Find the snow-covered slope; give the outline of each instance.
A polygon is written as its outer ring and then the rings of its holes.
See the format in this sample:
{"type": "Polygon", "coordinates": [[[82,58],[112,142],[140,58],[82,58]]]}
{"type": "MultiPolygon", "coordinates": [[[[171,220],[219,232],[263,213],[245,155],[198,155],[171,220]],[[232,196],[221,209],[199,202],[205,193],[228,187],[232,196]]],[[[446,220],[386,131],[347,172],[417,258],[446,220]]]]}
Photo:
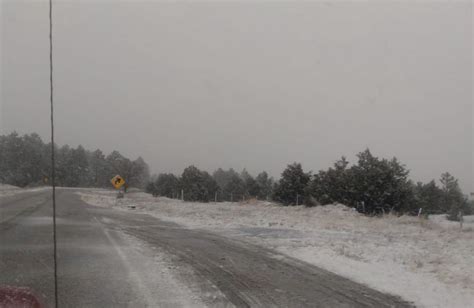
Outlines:
{"type": "Polygon", "coordinates": [[[18,187],[6,184],[0,184],[0,197],[13,195],[21,191],[22,190],[18,187]]]}
{"type": "Polygon", "coordinates": [[[44,190],[50,188],[48,187],[27,188],[21,188],[14,186],[6,184],[0,184],[0,198],[2,197],[6,197],[26,192],[32,192],[44,190]]]}
{"type": "Polygon", "coordinates": [[[165,198],[154,198],[147,194],[139,193],[128,194],[125,199],[116,199],[114,193],[109,191],[79,192],[83,200],[93,205],[125,210],[130,210],[129,205],[135,205],[134,211],[140,211],[193,228],[205,229],[245,240],[274,249],[285,254],[311,263],[370,286],[379,290],[399,295],[423,307],[469,307],[474,301],[474,217],[466,217],[463,230],[459,230],[459,224],[446,221],[444,217],[437,216],[429,220],[403,216],[399,217],[388,215],[382,218],[372,218],[364,216],[343,205],[331,205],[311,208],[299,207],[285,207],[266,202],[232,203],[191,203],[165,198]]]}

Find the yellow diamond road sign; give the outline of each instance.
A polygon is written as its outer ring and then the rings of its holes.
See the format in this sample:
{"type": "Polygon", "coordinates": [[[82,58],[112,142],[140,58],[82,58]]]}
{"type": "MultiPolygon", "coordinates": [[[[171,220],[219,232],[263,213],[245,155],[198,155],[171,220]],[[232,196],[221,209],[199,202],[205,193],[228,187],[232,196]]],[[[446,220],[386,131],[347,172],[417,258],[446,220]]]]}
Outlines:
{"type": "Polygon", "coordinates": [[[117,189],[119,189],[125,184],[125,180],[119,175],[116,175],[115,177],[111,179],[111,182],[113,186],[117,189]]]}

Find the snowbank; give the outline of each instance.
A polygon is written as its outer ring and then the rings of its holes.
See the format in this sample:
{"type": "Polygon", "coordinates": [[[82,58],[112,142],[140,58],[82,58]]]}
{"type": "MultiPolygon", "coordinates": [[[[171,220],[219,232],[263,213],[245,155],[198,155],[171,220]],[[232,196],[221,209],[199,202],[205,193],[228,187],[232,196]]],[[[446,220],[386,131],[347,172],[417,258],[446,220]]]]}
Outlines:
{"type": "Polygon", "coordinates": [[[130,211],[129,206],[134,205],[137,211],[148,213],[162,219],[176,222],[191,228],[199,228],[242,239],[271,248],[288,255],[327,269],[382,291],[398,295],[423,307],[470,307],[474,301],[474,217],[466,217],[462,232],[458,223],[446,221],[445,217],[435,216],[428,220],[405,216],[399,217],[388,215],[381,218],[372,218],[364,216],[343,205],[330,205],[321,207],[307,208],[302,206],[292,207],[285,207],[266,202],[232,203],[199,203],[183,202],[166,198],[155,198],[143,193],[130,193],[123,199],[116,199],[114,193],[109,191],[79,192],[84,201],[94,205],[130,211]]]}
{"type": "Polygon", "coordinates": [[[6,197],[26,192],[32,192],[44,190],[50,188],[48,187],[47,187],[27,188],[22,188],[6,184],[0,184],[0,198],[2,197],[6,197]]]}
{"type": "Polygon", "coordinates": [[[0,183],[0,191],[6,191],[15,189],[19,189],[19,187],[13,186],[8,184],[4,184],[0,183]]]}
{"type": "Polygon", "coordinates": [[[17,193],[21,192],[21,189],[18,187],[6,184],[0,184],[0,197],[3,197],[13,195],[17,193]]]}

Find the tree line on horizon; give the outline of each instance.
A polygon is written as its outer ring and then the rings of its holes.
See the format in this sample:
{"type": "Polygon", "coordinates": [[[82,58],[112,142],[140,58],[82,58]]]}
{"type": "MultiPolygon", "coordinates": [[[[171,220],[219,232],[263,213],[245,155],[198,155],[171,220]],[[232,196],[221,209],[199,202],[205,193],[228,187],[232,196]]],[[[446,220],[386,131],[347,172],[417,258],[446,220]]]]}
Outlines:
{"type": "MultiPolygon", "coordinates": [[[[141,188],[154,195],[200,202],[221,201],[239,201],[251,198],[275,201],[287,206],[304,204],[310,206],[339,203],[356,208],[360,212],[367,214],[388,213],[388,212],[418,214],[421,208],[422,214],[437,214],[448,213],[451,219],[455,219],[459,213],[472,214],[474,206],[462,192],[457,179],[447,172],[441,175],[439,187],[435,180],[425,183],[419,182],[415,183],[409,179],[409,170],[395,158],[389,159],[375,157],[368,149],[357,154],[357,162],[352,165],[343,157],[326,170],[322,170],[316,173],[305,172],[300,163],[294,163],[287,166],[277,181],[263,171],[254,177],[245,169],[240,173],[231,168],[227,170],[220,168],[210,174],[193,166],[186,167],[180,177],[170,173],[164,173],[150,178],[149,167],[141,157],[132,161],[115,150],[106,156],[101,150],[89,151],[80,146],[73,148],[67,145],[56,147],[56,185],[67,187],[92,187],[105,188],[111,186],[110,179],[119,173],[126,181],[127,186],[141,188]]],[[[43,142],[39,135],[34,133],[21,136],[14,132],[8,135],[0,135],[0,183],[23,187],[49,184],[51,172],[51,144],[43,142]]]]}
{"type": "MultiPolygon", "coordinates": [[[[114,150],[106,156],[101,150],[89,151],[80,145],[75,148],[66,145],[60,147],[55,146],[56,185],[64,187],[93,187],[104,188],[111,187],[110,180],[113,176],[119,174],[125,179],[128,186],[143,188],[149,180],[149,168],[147,164],[140,156],[133,161],[114,150]]],[[[6,135],[0,135],[0,183],[22,187],[44,185],[50,184],[51,170],[51,143],[44,143],[39,135],[35,133],[20,136],[17,132],[6,135]]]]}
{"type": "Polygon", "coordinates": [[[218,168],[212,175],[193,166],[186,167],[180,177],[170,173],[163,173],[152,177],[145,190],[154,195],[200,202],[221,201],[239,201],[251,198],[275,201],[287,206],[298,205],[314,206],[335,203],[340,203],[355,208],[360,212],[367,214],[395,213],[416,215],[441,214],[449,214],[449,218],[456,220],[460,212],[466,215],[473,213],[474,204],[462,193],[457,180],[447,172],[441,175],[439,187],[435,180],[426,183],[409,180],[409,170],[395,158],[390,159],[378,158],[367,149],[357,155],[357,162],[351,166],[344,156],[331,167],[316,173],[304,171],[300,163],[294,163],[287,166],[277,182],[264,171],[254,178],[244,169],[240,174],[233,169],[225,170],[218,168]]]}
{"type": "Polygon", "coordinates": [[[146,187],[146,191],[156,196],[164,196],[172,198],[182,198],[186,201],[196,201],[200,202],[219,201],[237,201],[252,198],[263,200],[269,200],[272,195],[274,180],[264,171],[258,174],[255,178],[248,173],[246,169],[239,173],[232,168],[225,170],[221,168],[214,171],[212,175],[205,171],[201,171],[196,167],[192,165],[184,169],[181,176],[177,176],[171,173],[163,173],[153,177],[146,187]]]}

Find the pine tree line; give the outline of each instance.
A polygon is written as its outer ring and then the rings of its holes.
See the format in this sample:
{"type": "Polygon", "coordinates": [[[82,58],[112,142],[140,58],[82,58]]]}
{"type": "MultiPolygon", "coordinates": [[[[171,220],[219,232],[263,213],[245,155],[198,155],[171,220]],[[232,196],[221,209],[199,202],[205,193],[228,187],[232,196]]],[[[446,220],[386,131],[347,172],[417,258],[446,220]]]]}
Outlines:
{"type": "MultiPolygon", "coordinates": [[[[56,185],[66,187],[111,187],[110,179],[118,174],[124,178],[129,186],[136,187],[144,187],[149,179],[149,167],[141,157],[133,161],[121,155],[117,150],[106,156],[101,150],[89,151],[80,146],[73,148],[65,145],[56,149],[56,185]]],[[[43,142],[39,135],[34,133],[21,136],[14,132],[8,135],[0,135],[0,182],[21,187],[50,184],[51,166],[51,144],[43,142]]]]}
{"type": "MultiPolygon", "coordinates": [[[[184,197],[184,201],[238,201],[252,198],[277,201],[284,205],[301,205],[314,206],[319,204],[340,203],[353,207],[366,214],[389,213],[387,212],[418,214],[421,208],[423,214],[435,214],[448,213],[451,219],[455,219],[460,211],[465,214],[472,214],[473,206],[462,193],[457,180],[447,172],[441,175],[439,187],[434,179],[427,183],[415,183],[409,179],[409,170],[395,158],[387,159],[375,157],[368,149],[358,154],[356,163],[352,165],[343,157],[326,170],[322,170],[316,173],[305,172],[299,163],[290,164],[283,172],[279,180],[275,181],[264,171],[254,177],[245,170],[239,173],[232,169],[225,170],[218,168],[212,175],[193,166],[187,167],[179,177],[172,174],[160,174],[149,179],[149,167],[141,157],[133,161],[114,151],[106,156],[101,150],[89,151],[80,146],[73,148],[65,145],[56,149],[56,165],[57,185],[67,187],[110,187],[110,179],[118,174],[125,178],[128,186],[144,188],[151,194],[175,198],[184,197]]],[[[0,135],[0,182],[21,187],[48,184],[51,171],[51,145],[43,142],[38,134],[28,134],[21,136],[14,132],[8,135],[0,135]]]]}
{"type": "Polygon", "coordinates": [[[415,183],[409,179],[409,170],[394,157],[390,160],[377,158],[367,149],[357,155],[358,162],[349,168],[349,162],[343,157],[334,164],[334,166],[325,171],[320,171],[312,176],[304,191],[307,206],[332,203],[341,203],[355,208],[361,212],[369,214],[380,214],[392,212],[416,215],[420,213],[427,215],[447,213],[451,219],[455,219],[459,213],[469,214],[473,212],[473,207],[461,190],[457,179],[447,172],[442,174],[440,178],[441,187],[436,184],[435,180],[425,183],[419,182],[415,183]]]}
{"type": "Polygon", "coordinates": [[[244,169],[240,174],[233,169],[225,170],[219,168],[211,175],[205,171],[200,170],[194,166],[190,166],[185,168],[181,176],[178,177],[173,174],[167,173],[153,177],[147,186],[146,191],[156,196],[164,196],[172,198],[182,198],[186,201],[197,201],[201,202],[218,201],[236,201],[254,198],[263,200],[271,198],[274,182],[272,178],[264,171],[254,178],[244,169]]]}
{"type": "Polygon", "coordinates": [[[193,166],[187,167],[179,177],[172,174],[161,174],[153,178],[147,186],[146,191],[155,195],[177,198],[184,197],[184,201],[238,201],[250,198],[256,198],[262,200],[273,200],[287,206],[298,205],[314,206],[335,203],[341,203],[355,208],[360,212],[367,214],[400,213],[418,215],[421,209],[422,214],[435,214],[448,213],[451,219],[455,219],[459,212],[469,214],[473,212],[473,206],[462,193],[457,180],[447,172],[442,174],[439,187],[434,180],[427,183],[415,183],[408,178],[409,170],[395,158],[389,159],[377,158],[368,149],[357,154],[358,162],[352,165],[343,157],[327,170],[322,170],[317,173],[305,172],[299,162],[288,165],[276,183],[265,171],[254,178],[244,169],[240,174],[232,169],[226,170],[219,168],[212,175],[193,166]]]}

